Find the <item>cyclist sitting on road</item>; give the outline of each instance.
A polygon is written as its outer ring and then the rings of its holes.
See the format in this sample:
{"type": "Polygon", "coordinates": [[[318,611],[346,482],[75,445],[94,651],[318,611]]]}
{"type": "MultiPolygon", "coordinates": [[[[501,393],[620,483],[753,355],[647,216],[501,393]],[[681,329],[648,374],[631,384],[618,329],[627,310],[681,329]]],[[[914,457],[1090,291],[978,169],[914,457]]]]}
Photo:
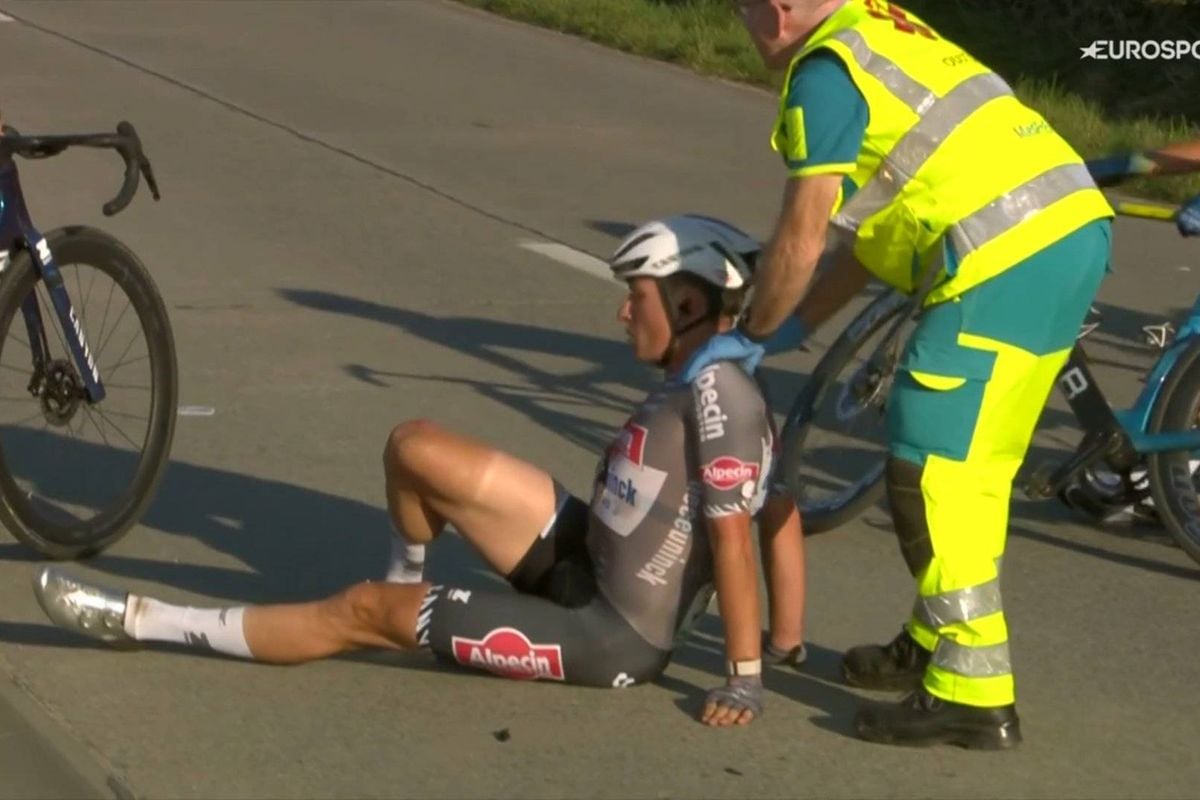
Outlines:
{"type": "MultiPolygon", "coordinates": [[[[1200,172],[1200,139],[1167,145],[1156,150],[1127,152],[1088,162],[1088,166],[1100,186],[1112,185],[1132,176],[1167,175],[1200,172]]],[[[1200,195],[1183,204],[1176,218],[1177,226],[1183,236],[1200,236],[1200,195]]]]}
{"type": "MultiPolygon", "coordinates": [[[[757,572],[750,540],[751,515],[763,508],[762,543],[771,595],[774,661],[802,660],[803,539],[794,503],[786,493],[767,495],[775,442],[772,420],[758,385],[733,363],[719,363],[703,371],[691,385],[667,381],[640,404],[602,456],[590,504],[567,493],[551,476],[531,464],[425,421],[410,421],[393,429],[384,453],[388,507],[402,544],[387,581],[359,583],[326,600],[296,604],[202,609],[173,606],[150,597],[103,590],[48,566],[35,580],[35,593],[45,612],[58,625],[116,645],[135,642],[172,642],[264,662],[297,663],[360,648],[429,648],[440,659],[520,679],[540,678],[588,686],[621,687],[653,681],[666,667],[675,646],[706,608],[715,586],[726,634],[727,684],[710,692],[701,719],[709,725],[746,724],[762,713],[761,646],[757,572]],[[422,582],[419,546],[431,541],[451,524],[518,593],[499,593],[422,582]]],[[[723,222],[687,215],[641,226],[623,243],[612,260],[613,273],[629,285],[619,314],[638,360],[661,366],[670,377],[705,340],[733,325],[759,244],[723,222]]]]}
{"type": "Polygon", "coordinates": [[[915,745],[949,743],[978,748],[1008,748],[1021,740],[1000,584],[1012,484],[1059,371],[1109,265],[1111,209],[1076,153],[1036,111],[1022,104],[998,75],[915,16],[884,0],[732,0],[767,67],[787,69],[772,139],[790,175],[773,236],[764,248],[751,307],[736,330],[714,337],[683,372],[683,379],[715,358],[735,358],[752,368],[765,353],[795,346],[867,284],[870,274],[901,291],[923,297],[926,309],[903,357],[887,406],[890,456],[885,479],[901,552],[916,582],[917,602],[901,634],[887,646],[861,646],[846,652],[842,666],[847,682],[869,688],[913,691],[899,703],[867,702],[858,710],[856,733],[874,742],[915,745]],[[814,271],[829,243],[828,268],[814,271]]]}

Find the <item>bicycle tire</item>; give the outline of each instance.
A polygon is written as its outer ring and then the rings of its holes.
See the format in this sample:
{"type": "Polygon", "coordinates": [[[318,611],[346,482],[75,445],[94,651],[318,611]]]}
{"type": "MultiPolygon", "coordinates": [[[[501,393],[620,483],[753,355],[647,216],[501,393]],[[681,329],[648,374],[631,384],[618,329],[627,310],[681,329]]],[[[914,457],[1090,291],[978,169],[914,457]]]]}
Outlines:
{"type": "MultiPolygon", "coordinates": [[[[1186,553],[1200,564],[1200,491],[1191,466],[1192,456],[1191,451],[1170,451],[1151,454],[1148,460],[1152,496],[1163,524],[1186,553]]],[[[1200,341],[1196,341],[1182,353],[1163,388],[1147,428],[1150,433],[1182,431],[1200,426],[1200,341]]]]}
{"type": "Polygon", "coordinates": [[[834,385],[836,378],[876,333],[895,322],[897,316],[907,310],[911,298],[890,290],[881,295],[860,312],[839,336],[818,363],[811,377],[792,404],[781,435],[782,448],[781,473],[785,484],[797,502],[806,535],[830,531],[853,519],[880,500],[884,493],[883,464],[886,458],[880,460],[879,470],[870,469],[854,484],[855,490],[830,502],[818,502],[807,496],[801,472],[806,461],[804,444],[811,430],[819,405],[834,385]]]}
{"type": "MultiPolygon", "coordinates": [[[[147,344],[152,379],[150,411],[145,436],[131,481],[115,500],[89,520],[65,524],[41,514],[16,481],[4,448],[0,445],[0,522],[22,543],[51,559],[70,559],[94,554],[121,538],[142,515],[154,496],[168,461],[176,420],[178,381],[175,347],[166,307],[147,269],[130,249],[104,231],[84,226],[70,226],[53,230],[45,237],[58,264],[89,266],[107,275],[125,294],[135,312],[147,344]]],[[[6,334],[26,297],[35,289],[39,277],[28,251],[15,254],[0,284],[0,356],[7,338],[6,334]]],[[[46,326],[59,325],[52,315],[43,321],[46,326]]]]}

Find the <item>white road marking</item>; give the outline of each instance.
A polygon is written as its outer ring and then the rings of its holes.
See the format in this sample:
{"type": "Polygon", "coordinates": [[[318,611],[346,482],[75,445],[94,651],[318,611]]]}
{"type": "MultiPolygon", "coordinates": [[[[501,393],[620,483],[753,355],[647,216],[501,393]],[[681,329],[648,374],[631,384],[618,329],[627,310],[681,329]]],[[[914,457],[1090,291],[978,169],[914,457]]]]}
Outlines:
{"type": "Polygon", "coordinates": [[[178,406],[178,416],[210,417],[215,415],[215,408],[210,406],[190,405],[178,406]]]}
{"type": "Polygon", "coordinates": [[[540,254],[572,268],[609,283],[616,283],[608,266],[604,261],[588,254],[558,243],[525,240],[518,243],[521,248],[540,254]]]}
{"type": "Polygon", "coordinates": [[[14,21],[13,18],[6,15],[0,12],[0,23],[6,22],[10,22],[14,21]]]}

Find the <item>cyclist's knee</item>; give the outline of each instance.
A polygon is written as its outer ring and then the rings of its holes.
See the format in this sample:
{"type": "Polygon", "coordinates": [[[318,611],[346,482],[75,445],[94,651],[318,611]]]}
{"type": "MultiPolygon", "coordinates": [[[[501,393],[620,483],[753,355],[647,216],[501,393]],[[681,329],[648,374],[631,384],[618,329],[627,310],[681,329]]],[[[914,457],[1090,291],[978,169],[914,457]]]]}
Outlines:
{"type": "Polygon", "coordinates": [[[384,448],[383,460],[389,475],[405,473],[411,474],[417,471],[417,467],[423,455],[428,452],[431,439],[441,430],[436,423],[427,419],[416,419],[403,422],[393,428],[388,437],[384,448]]]}

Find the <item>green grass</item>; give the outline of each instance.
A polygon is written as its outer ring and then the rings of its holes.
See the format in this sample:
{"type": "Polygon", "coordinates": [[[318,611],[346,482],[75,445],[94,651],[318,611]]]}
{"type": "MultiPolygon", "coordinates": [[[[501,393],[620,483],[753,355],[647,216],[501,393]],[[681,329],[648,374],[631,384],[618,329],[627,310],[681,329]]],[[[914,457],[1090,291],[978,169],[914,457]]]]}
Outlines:
{"type": "MultiPolygon", "coordinates": [[[[704,74],[775,88],[782,76],[767,72],[727,0],[458,0],[464,3],[507,17],[575,35],[623,51],[674,63],[704,74]]],[[[1056,80],[1055,66],[1045,63],[1038,66],[1051,77],[1005,74],[1021,99],[1039,111],[1086,158],[1122,150],[1152,147],[1200,135],[1200,130],[1182,116],[1118,116],[1097,101],[1064,87],[1056,80]]],[[[1130,182],[1126,190],[1142,196],[1179,202],[1200,193],[1200,175],[1130,182]]],[[[1026,30],[1018,47],[1045,53],[1048,49],[1063,53],[1063,58],[1078,59],[1072,42],[1031,42],[1026,30]]],[[[1107,106],[1135,106],[1143,96],[1136,83],[1124,90],[1129,97],[1115,96],[1108,82],[1107,106]]],[[[997,49],[996,40],[979,43],[986,49],[997,49]]],[[[972,49],[972,44],[959,38],[958,42],[972,49]]],[[[1040,1],[1035,7],[1046,9],[1040,1]]]]}

